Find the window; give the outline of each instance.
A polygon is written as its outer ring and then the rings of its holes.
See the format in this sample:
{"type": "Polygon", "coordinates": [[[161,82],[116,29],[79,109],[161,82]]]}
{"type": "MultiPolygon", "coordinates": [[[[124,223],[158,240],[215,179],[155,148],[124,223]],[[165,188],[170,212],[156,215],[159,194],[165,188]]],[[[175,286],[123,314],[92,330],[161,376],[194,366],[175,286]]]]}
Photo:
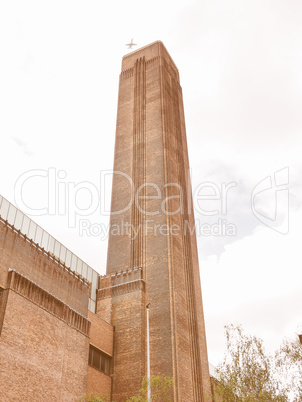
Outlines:
{"type": "Polygon", "coordinates": [[[90,345],[89,354],[89,359],[88,364],[93,367],[109,375],[110,373],[110,363],[111,357],[98,349],[90,345]]]}

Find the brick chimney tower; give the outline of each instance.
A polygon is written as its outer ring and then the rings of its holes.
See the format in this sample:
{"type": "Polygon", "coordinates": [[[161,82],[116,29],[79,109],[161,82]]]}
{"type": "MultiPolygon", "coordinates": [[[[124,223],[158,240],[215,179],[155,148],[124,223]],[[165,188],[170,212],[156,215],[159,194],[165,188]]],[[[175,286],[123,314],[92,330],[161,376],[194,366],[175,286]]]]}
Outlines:
{"type": "Polygon", "coordinates": [[[171,396],[173,401],[205,401],[211,394],[198,258],[193,208],[182,94],[178,70],[162,42],[158,41],[124,56],[120,76],[112,196],[111,215],[107,265],[107,275],[100,278],[97,306],[97,313],[115,325],[115,345],[113,365],[113,401],[124,401],[139,390],[142,378],[147,375],[146,316],[146,305],[150,303],[150,359],[151,375],[163,375],[173,377],[174,387],[171,396]]]}

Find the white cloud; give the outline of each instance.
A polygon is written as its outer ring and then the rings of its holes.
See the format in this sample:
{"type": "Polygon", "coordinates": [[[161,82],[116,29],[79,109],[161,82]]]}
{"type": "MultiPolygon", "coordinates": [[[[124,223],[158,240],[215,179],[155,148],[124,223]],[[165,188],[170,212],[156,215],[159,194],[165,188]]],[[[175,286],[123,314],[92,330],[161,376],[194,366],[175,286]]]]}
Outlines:
{"type": "Polygon", "coordinates": [[[206,319],[209,325],[207,334],[210,350],[221,349],[218,355],[212,354],[216,364],[221,355],[223,346],[223,325],[229,322],[242,323],[248,330],[265,339],[268,348],[277,347],[283,337],[288,335],[295,330],[301,320],[300,286],[302,279],[302,274],[299,268],[300,262],[299,237],[302,220],[302,212],[291,212],[289,233],[284,235],[265,227],[258,227],[253,234],[225,247],[226,251],[222,255],[219,262],[211,260],[201,262],[201,275],[206,319]],[[219,326],[219,336],[212,333],[217,331],[219,326]]]}

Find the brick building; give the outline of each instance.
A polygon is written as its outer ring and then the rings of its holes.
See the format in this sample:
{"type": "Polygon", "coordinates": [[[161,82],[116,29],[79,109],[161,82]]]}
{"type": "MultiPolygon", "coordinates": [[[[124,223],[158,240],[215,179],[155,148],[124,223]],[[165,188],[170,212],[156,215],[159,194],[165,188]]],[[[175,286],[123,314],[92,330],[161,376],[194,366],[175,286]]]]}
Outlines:
{"type": "Polygon", "coordinates": [[[158,41],[124,56],[120,78],[114,168],[116,173],[113,178],[111,228],[119,228],[118,234],[110,231],[106,275],[101,276],[6,200],[0,197],[0,320],[1,390],[6,399],[66,401],[74,401],[86,392],[105,393],[114,401],[124,401],[139,390],[142,378],[147,375],[146,305],[150,303],[150,361],[151,375],[166,375],[174,378],[174,387],[171,396],[173,401],[204,401],[211,393],[194,221],[182,97],[178,69],[162,43],[158,41]]]}
{"type": "Polygon", "coordinates": [[[10,401],[14,400],[35,401],[41,400],[50,401],[75,401],[86,392],[111,393],[111,383],[110,368],[113,351],[113,326],[95,313],[95,298],[98,279],[98,274],[56,240],[17,209],[4,198],[0,196],[0,354],[1,358],[0,367],[1,400],[10,401]]]}

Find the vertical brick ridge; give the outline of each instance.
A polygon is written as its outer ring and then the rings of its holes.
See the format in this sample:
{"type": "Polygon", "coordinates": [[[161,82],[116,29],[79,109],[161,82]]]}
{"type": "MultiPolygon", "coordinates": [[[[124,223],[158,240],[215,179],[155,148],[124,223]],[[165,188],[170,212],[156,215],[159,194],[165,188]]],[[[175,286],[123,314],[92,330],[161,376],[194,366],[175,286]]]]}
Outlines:
{"type": "Polygon", "coordinates": [[[173,98],[174,102],[175,117],[176,123],[175,128],[177,145],[176,150],[178,173],[178,182],[183,190],[183,212],[181,215],[181,231],[183,239],[184,253],[184,260],[187,298],[188,306],[189,332],[190,339],[191,359],[193,378],[194,401],[203,401],[203,390],[199,344],[198,340],[199,338],[197,323],[196,305],[194,284],[193,271],[193,263],[191,245],[191,235],[187,236],[185,222],[189,222],[188,209],[188,201],[187,187],[185,181],[186,168],[184,161],[183,152],[180,155],[180,148],[182,152],[184,148],[181,139],[181,127],[179,107],[180,100],[178,94],[178,87],[174,84],[174,94],[173,98]]]}
{"type": "Polygon", "coordinates": [[[8,288],[18,293],[29,300],[68,324],[71,327],[75,328],[88,337],[90,329],[90,321],[81,314],[73,309],[62,301],[43,289],[23,275],[14,270],[10,270],[8,276],[8,288]]]}
{"type": "Polygon", "coordinates": [[[108,297],[112,297],[116,296],[120,294],[129,293],[133,291],[140,290],[145,291],[145,282],[143,278],[143,271],[142,267],[136,267],[134,268],[126,269],[122,271],[107,275],[100,276],[99,283],[99,288],[97,294],[97,299],[99,300],[104,299],[108,297]]]}
{"type": "MultiPolygon", "coordinates": [[[[164,94],[163,104],[164,114],[167,117],[164,122],[163,136],[164,142],[165,168],[166,175],[165,180],[166,183],[172,183],[176,179],[183,192],[183,209],[180,215],[181,236],[182,240],[185,287],[187,306],[187,315],[189,327],[190,357],[192,372],[193,393],[194,401],[203,401],[203,384],[202,377],[198,322],[196,310],[196,304],[194,280],[193,269],[194,264],[192,255],[191,238],[186,232],[189,221],[188,208],[188,200],[190,196],[188,186],[186,182],[186,169],[184,154],[185,148],[182,140],[181,125],[181,120],[179,106],[181,99],[179,99],[179,91],[181,91],[178,81],[178,76],[164,60],[162,69],[164,94]],[[171,173],[171,169],[169,165],[169,155],[173,157],[175,154],[177,170],[176,176],[171,173]],[[171,116],[171,110],[169,110],[168,102],[172,103],[173,116],[171,116]],[[174,132],[174,137],[168,134],[174,132]],[[170,81],[170,86],[166,83],[170,81]]],[[[172,342],[178,344],[178,329],[177,320],[175,316],[175,307],[174,288],[178,285],[174,282],[173,273],[174,259],[173,236],[169,235],[169,250],[172,268],[169,275],[171,283],[173,284],[171,292],[171,306],[172,328],[174,333],[172,336],[172,342]]],[[[174,359],[175,366],[175,388],[178,388],[179,363],[177,353],[174,359]]],[[[167,187],[165,196],[169,198],[172,194],[167,187]]],[[[173,223],[169,217],[168,221],[169,225],[173,223]]],[[[174,400],[178,400],[176,394],[174,400]]],[[[195,236],[195,232],[191,235],[195,236]]]]}
{"type": "Polygon", "coordinates": [[[146,61],[146,70],[148,70],[159,66],[160,58],[160,56],[156,56],[146,61]]]}
{"type": "MultiPolygon", "coordinates": [[[[176,339],[177,335],[175,323],[175,304],[174,295],[172,263],[172,252],[173,248],[171,242],[171,237],[167,235],[168,263],[169,287],[170,320],[171,329],[172,357],[172,368],[174,384],[173,391],[175,401],[178,401],[179,390],[178,379],[178,375],[177,352],[176,354],[177,347],[177,343],[176,339]]],[[[167,144],[169,137],[167,134],[167,119],[165,118],[167,115],[165,98],[164,89],[164,67],[163,69],[164,61],[162,57],[160,59],[160,76],[161,108],[162,130],[163,154],[164,183],[168,183],[170,178],[168,172],[167,149],[168,148],[167,144]]],[[[170,216],[166,213],[166,224],[170,226],[170,216]]],[[[168,196],[168,187],[165,187],[164,191],[165,195],[165,200],[168,196]]]]}
{"type": "Polygon", "coordinates": [[[133,75],[133,68],[130,68],[123,70],[120,75],[120,80],[124,80],[132,77],[133,75]]]}
{"type": "Polygon", "coordinates": [[[131,220],[132,226],[130,267],[144,266],[144,252],[145,248],[144,229],[144,215],[141,211],[145,211],[145,195],[146,191],[144,186],[146,174],[146,131],[145,127],[146,99],[146,67],[145,56],[136,60],[134,67],[134,86],[133,129],[133,174],[134,194],[139,194],[144,197],[142,203],[138,198],[133,201],[132,208],[132,215],[131,220]]]}

